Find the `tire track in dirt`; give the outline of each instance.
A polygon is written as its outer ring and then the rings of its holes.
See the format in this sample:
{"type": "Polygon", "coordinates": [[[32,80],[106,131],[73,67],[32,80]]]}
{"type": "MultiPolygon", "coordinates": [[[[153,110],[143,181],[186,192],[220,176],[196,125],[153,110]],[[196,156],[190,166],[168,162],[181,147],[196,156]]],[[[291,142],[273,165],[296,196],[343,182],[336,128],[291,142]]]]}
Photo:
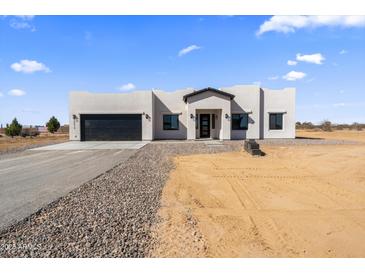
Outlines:
{"type": "MultiPolygon", "coordinates": [[[[177,168],[180,175],[171,179],[178,184],[175,188],[187,193],[179,202],[185,210],[189,208],[192,217],[185,217],[170,226],[180,226],[179,233],[196,233],[196,236],[184,238],[189,240],[189,247],[175,253],[185,257],[195,257],[198,244],[194,244],[194,237],[200,237],[204,243],[204,250],[200,254],[207,257],[363,257],[365,253],[364,245],[365,231],[365,201],[362,197],[365,190],[364,174],[360,166],[365,166],[365,159],[360,157],[344,162],[343,158],[354,154],[359,155],[358,147],[347,147],[347,154],[330,147],[269,147],[265,147],[268,156],[260,158],[249,157],[242,152],[227,153],[212,155],[183,157],[183,164],[177,168]],[[195,245],[191,252],[187,252],[191,245],[195,245]],[[191,218],[196,221],[189,224],[191,218]],[[345,169],[348,174],[343,174],[345,169]],[[348,164],[353,165],[349,169],[348,164]],[[339,157],[341,161],[335,159],[339,157]]],[[[178,216],[180,208],[170,207],[171,212],[178,216]]],[[[365,154],[365,146],[361,148],[365,154]]],[[[172,238],[175,233],[170,233],[172,238]]]]}

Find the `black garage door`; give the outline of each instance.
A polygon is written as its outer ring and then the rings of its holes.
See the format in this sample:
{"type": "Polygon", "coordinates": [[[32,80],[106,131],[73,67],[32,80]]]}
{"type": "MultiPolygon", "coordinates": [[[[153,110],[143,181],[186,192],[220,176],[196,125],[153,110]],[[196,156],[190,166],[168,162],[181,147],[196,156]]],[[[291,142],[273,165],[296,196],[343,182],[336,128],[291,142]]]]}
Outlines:
{"type": "Polygon", "coordinates": [[[133,140],[142,140],[142,125],[141,114],[82,114],[80,120],[81,118],[81,141],[110,141],[133,140]]]}

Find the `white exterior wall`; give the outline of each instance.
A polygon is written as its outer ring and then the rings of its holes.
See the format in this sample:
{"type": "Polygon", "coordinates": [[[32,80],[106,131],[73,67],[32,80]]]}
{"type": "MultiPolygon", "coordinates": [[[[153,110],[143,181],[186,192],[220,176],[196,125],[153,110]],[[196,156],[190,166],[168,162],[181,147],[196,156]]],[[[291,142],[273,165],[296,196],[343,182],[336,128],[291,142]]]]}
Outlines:
{"type": "Polygon", "coordinates": [[[70,140],[80,140],[80,114],[147,114],[151,117],[147,119],[142,115],[142,140],[165,139],[194,139],[199,138],[199,132],[196,128],[196,113],[203,113],[216,114],[218,118],[215,124],[215,129],[211,129],[211,138],[227,139],[295,138],[295,88],[289,88],[278,90],[272,90],[252,85],[237,85],[220,89],[235,96],[233,100],[228,97],[213,91],[207,91],[187,98],[187,102],[183,102],[183,96],[192,92],[194,89],[185,89],[174,92],[152,91],[141,91],[129,93],[105,93],[71,92],[69,105],[70,135],[70,140]],[[248,130],[231,130],[231,113],[248,113],[249,117],[248,130]],[[179,130],[163,130],[163,114],[179,114],[179,130]],[[283,112],[283,130],[269,130],[269,112],[283,112]],[[74,120],[72,115],[76,115],[78,119],[74,120]]]}
{"type": "Polygon", "coordinates": [[[123,93],[100,93],[78,92],[70,92],[69,102],[70,140],[80,140],[81,136],[80,131],[80,114],[140,114],[144,113],[149,115],[151,119],[147,119],[142,114],[142,140],[153,140],[153,114],[152,91],[140,91],[140,92],[121,94],[123,93]],[[77,115],[77,119],[73,119],[73,115],[77,115]]]}
{"type": "Polygon", "coordinates": [[[247,130],[231,130],[231,139],[259,139],[260,135],[260,87],[255,85],[239,85],[231,87],[221,89],[224,91],[232,94],[236,96],[231,102],[231,114],[238,113],[248,113],[248,121],[249,121],[247,130]]]}
{"type": "Polygon", "coordinates": [[[188,98],[187,101],[187,126],[188,132],[187,139],[195,139],[197,138],[195,129],[196,125],[196,121],[195,119],[197,110],[206,110],[217,109],[221,110],[220,125],[220,132],[219,137],[223,140],[229,140],[231,137],[230,123],[230,119],[225,118],[225,114],[230,115],[231,111],[231,101],[229,97],[210,91],[206,91],[208,92],[201,93],[188,98]],[[190,118],[192,114],[194,118],[190,118]]]}
{"type": "Polygon", "coordinates": [[[154,91],[154,118],[154,139],[187,139],[187,106],[183,100],[183,95],[193,92],[193,89],[185,89],[173,92],[154,91]],[[179,114],[179,130],[163,130],[163,114],[179,114]]]}
{"type": "Polygon", "coordinates": [[[263,120],[263,138],[295,138],[295,124],[296,123],[295,116],[295,88],[286,88],[282,90],[274,90],[263,88],[263,103],[264,107],[263,120]],[[283,113],[283,130],[269,130],[269,113],[283,113]]]}

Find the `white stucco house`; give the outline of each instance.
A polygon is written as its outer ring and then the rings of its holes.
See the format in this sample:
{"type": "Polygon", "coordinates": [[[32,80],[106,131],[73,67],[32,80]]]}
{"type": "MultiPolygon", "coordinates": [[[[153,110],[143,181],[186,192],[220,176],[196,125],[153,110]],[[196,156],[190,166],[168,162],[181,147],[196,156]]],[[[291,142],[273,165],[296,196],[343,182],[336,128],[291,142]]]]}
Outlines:
{"type": "Polygon", "coordinates": [[[70,139],[83,141],[96,140],[149,140],[172,139],[186,139],[190,140],[206,138],[223,140],[240,139],[291,138],[295,138],[295,88],[286,88],[279,90],[273,90],[253,85],[238,85],[236,86],[217,89],[210,87],[198,90],[190,89],[179,90],[174,92],[167,92],[155,90],[139,91],[128,93],[105,93],[71,92],[69,100],[70,139]]]}

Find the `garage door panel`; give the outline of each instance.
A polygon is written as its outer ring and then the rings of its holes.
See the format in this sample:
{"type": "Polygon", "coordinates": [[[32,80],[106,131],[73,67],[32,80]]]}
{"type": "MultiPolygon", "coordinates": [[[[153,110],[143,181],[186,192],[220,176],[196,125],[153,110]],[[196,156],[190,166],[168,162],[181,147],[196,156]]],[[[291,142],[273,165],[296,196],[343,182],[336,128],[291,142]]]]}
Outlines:
{"type": "Polygon", "coordinates": [[[132,140],[142,140],[142,123],[140,114],[82,114],[81,117],[81,140],[86,141],[109,141],[132,140]]]}

